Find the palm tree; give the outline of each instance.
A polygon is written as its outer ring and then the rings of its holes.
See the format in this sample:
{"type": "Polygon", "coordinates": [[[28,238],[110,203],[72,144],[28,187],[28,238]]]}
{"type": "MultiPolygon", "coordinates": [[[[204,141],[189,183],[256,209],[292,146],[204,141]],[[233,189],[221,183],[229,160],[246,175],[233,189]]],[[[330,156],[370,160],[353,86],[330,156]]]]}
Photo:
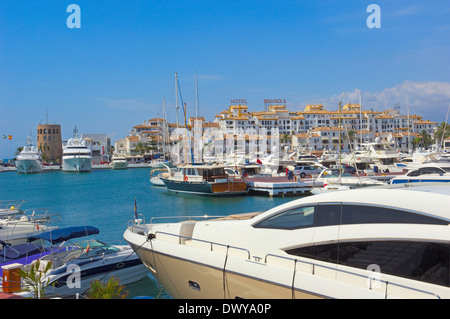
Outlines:
{"type": "Polygon", "coordinates": [[[13,154],[16,156],[22,152],[23,148],[23,146],[19,146],[21,147],[17,147],[16,152],[13,154]]]}
{"type": "Polygon", "coordinates": [[[101,281],[97,279],[92,281],[88,294],[89,299],[124,299],[128,295],[128,291],[124,291],[124,286],[119,285],[119,279],[113,276],[106,283],[102,283],[101,281]]]}

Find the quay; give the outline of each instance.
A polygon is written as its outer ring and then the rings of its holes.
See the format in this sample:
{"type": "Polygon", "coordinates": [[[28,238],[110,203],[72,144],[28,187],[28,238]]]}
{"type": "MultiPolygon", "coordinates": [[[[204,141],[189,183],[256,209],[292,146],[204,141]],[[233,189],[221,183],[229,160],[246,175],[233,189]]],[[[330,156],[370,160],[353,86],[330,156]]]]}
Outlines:
{"type": "Polygon", "coordinates": [[[289,180],[287,176],[277,176],[273,177],[247,177],[246,181],[248,186],[249,194],[262,195],[269,195],[270,197],[277,196],[294,196],[310,194],[309,193],[312,187],[319,186],[323,186],[323,183],[319,182],[315,182],[312,178],[296,179],[289,180]]]}

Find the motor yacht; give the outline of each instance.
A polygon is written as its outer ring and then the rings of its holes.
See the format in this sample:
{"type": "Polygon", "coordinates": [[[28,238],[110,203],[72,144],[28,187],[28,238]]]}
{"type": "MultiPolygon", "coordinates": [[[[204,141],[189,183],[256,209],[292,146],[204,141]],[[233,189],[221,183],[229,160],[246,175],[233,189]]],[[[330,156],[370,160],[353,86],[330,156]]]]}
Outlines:
{"type": "Polygon", "coordinates": [[[450,246],[449,241],[450,214],[448,207],[450,196],[450,187],[429,184],[425,186],[407,187],[400,185],[362,188],[310,196],[289,202],[264,212],[244,214],[210,219],[192,217],[182,222],[156,223],[135,222],[129,225],[124,233],[124,237],[169,295],[174,298],[262,298],[266,299],[329,298],[338,299],[349,298],[387,299],[396,298],[450,298],[449,265],[450,246]]]}
{"type": "Polygon", "coordinates": [[[98,279],[103,282],[108,281],[110,277],[115,277],[119,279],[121,285],[129,284],[137,281],[147,276],[149,271],[143,264],[139,258],[128,245],[112,245],[93,239],[88,239],[78,242],[74,242],[70,239],[85,236],[97,235],[99,231],[96,227],[88,226],[78,226],[37,236],[29,237],[29,241],[35,241],[40,239],[50,241],[54,244],[69,241],[64,245],[66,249],[51,253],[39,259],[39,270],[43,271],[50,262],[51,266],[50,270],[42,276],[42,282],[46,284],[45,292],[47,296],[53,296],[66,297],[86,293],[90,286],[91,281],[98,279]]]}
{"type": "Polygon", "coordinates": [[[22,174],[41,173],[44,169],[44,165],[43,165],[41,152],[34,146],[29,142],[28,145],[24,146],[22,151],[17,155],[15,162],[16,167],[18,173],[22,174]]]}
{"type": "Polygon", "coordinates": [[[113,169],[125,169],[128,167],[128,163],[126,158],[123,154],[115,153],[114,153],[111,159],[110,167],[113,169]]]}
{"type": "Polygon", "coordinates": [[[414,183],[421,182],[450,182],[450,164],[445,162],[441,163],[433,163],[425,164],[418,166],[414,169],[407,172],[406,174],[392,178],[390,182],[392,184],[414,183]]]}
{"type": "Polygon", "coordinates": [[[63,149],[63,162],[61,170],[67,172],[91,172],[92,166],[92,152],[87,145],[85,141],[78,137],[78,132],[75,127],[73,138],[69,139],[66,145],[63,149]]]}

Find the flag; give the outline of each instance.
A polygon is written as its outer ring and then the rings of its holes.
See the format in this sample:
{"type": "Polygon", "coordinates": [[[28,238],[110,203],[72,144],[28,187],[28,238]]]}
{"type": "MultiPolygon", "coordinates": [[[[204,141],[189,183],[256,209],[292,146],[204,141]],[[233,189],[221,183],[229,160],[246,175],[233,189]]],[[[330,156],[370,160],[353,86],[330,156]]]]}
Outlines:
{"type": "Polygon", "coordinates": [[[134,216],[136,220],[138,219],[137,208],[136,198],[135,197],[134,212],[134,216]]]}
{"type": "Polygon", "coordinates": [[[7,136],[5,135],[3,135],[3,139],[7,139],[7,136]]]}
{"type": "Polygon", "coordinates": [[[257,160],[257,164],[262,164],[262,163],[258,158],[257,160]]]}
{"type": "Polygon", "coordinates": [[[12,136],[10,135],[8,135],[8,139],[11,140],[12,138],[12,136]]]}
{"type": "Polygon", "coordinates": [[[84,252],[85,253],[89,252],[90,248],[90,244],[88,243],[84,252]]]}

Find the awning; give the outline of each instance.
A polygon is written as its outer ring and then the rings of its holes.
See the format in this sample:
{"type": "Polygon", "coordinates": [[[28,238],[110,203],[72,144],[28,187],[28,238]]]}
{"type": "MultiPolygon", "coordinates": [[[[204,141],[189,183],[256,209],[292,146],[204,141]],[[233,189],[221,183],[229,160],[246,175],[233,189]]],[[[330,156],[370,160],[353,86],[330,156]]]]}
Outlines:
{"type": "Polygon", "coordinates": [[[75,227],[70,227],[58,229],[47,232],[37,235],[28,237],[27,240],[29,242],[40,239],[49,241],[53,244],[63,242],[70,239],[82,237],[92,235],[99,234],[99,229],[95,227],[89,226],[73,226],[75,227]]]}

